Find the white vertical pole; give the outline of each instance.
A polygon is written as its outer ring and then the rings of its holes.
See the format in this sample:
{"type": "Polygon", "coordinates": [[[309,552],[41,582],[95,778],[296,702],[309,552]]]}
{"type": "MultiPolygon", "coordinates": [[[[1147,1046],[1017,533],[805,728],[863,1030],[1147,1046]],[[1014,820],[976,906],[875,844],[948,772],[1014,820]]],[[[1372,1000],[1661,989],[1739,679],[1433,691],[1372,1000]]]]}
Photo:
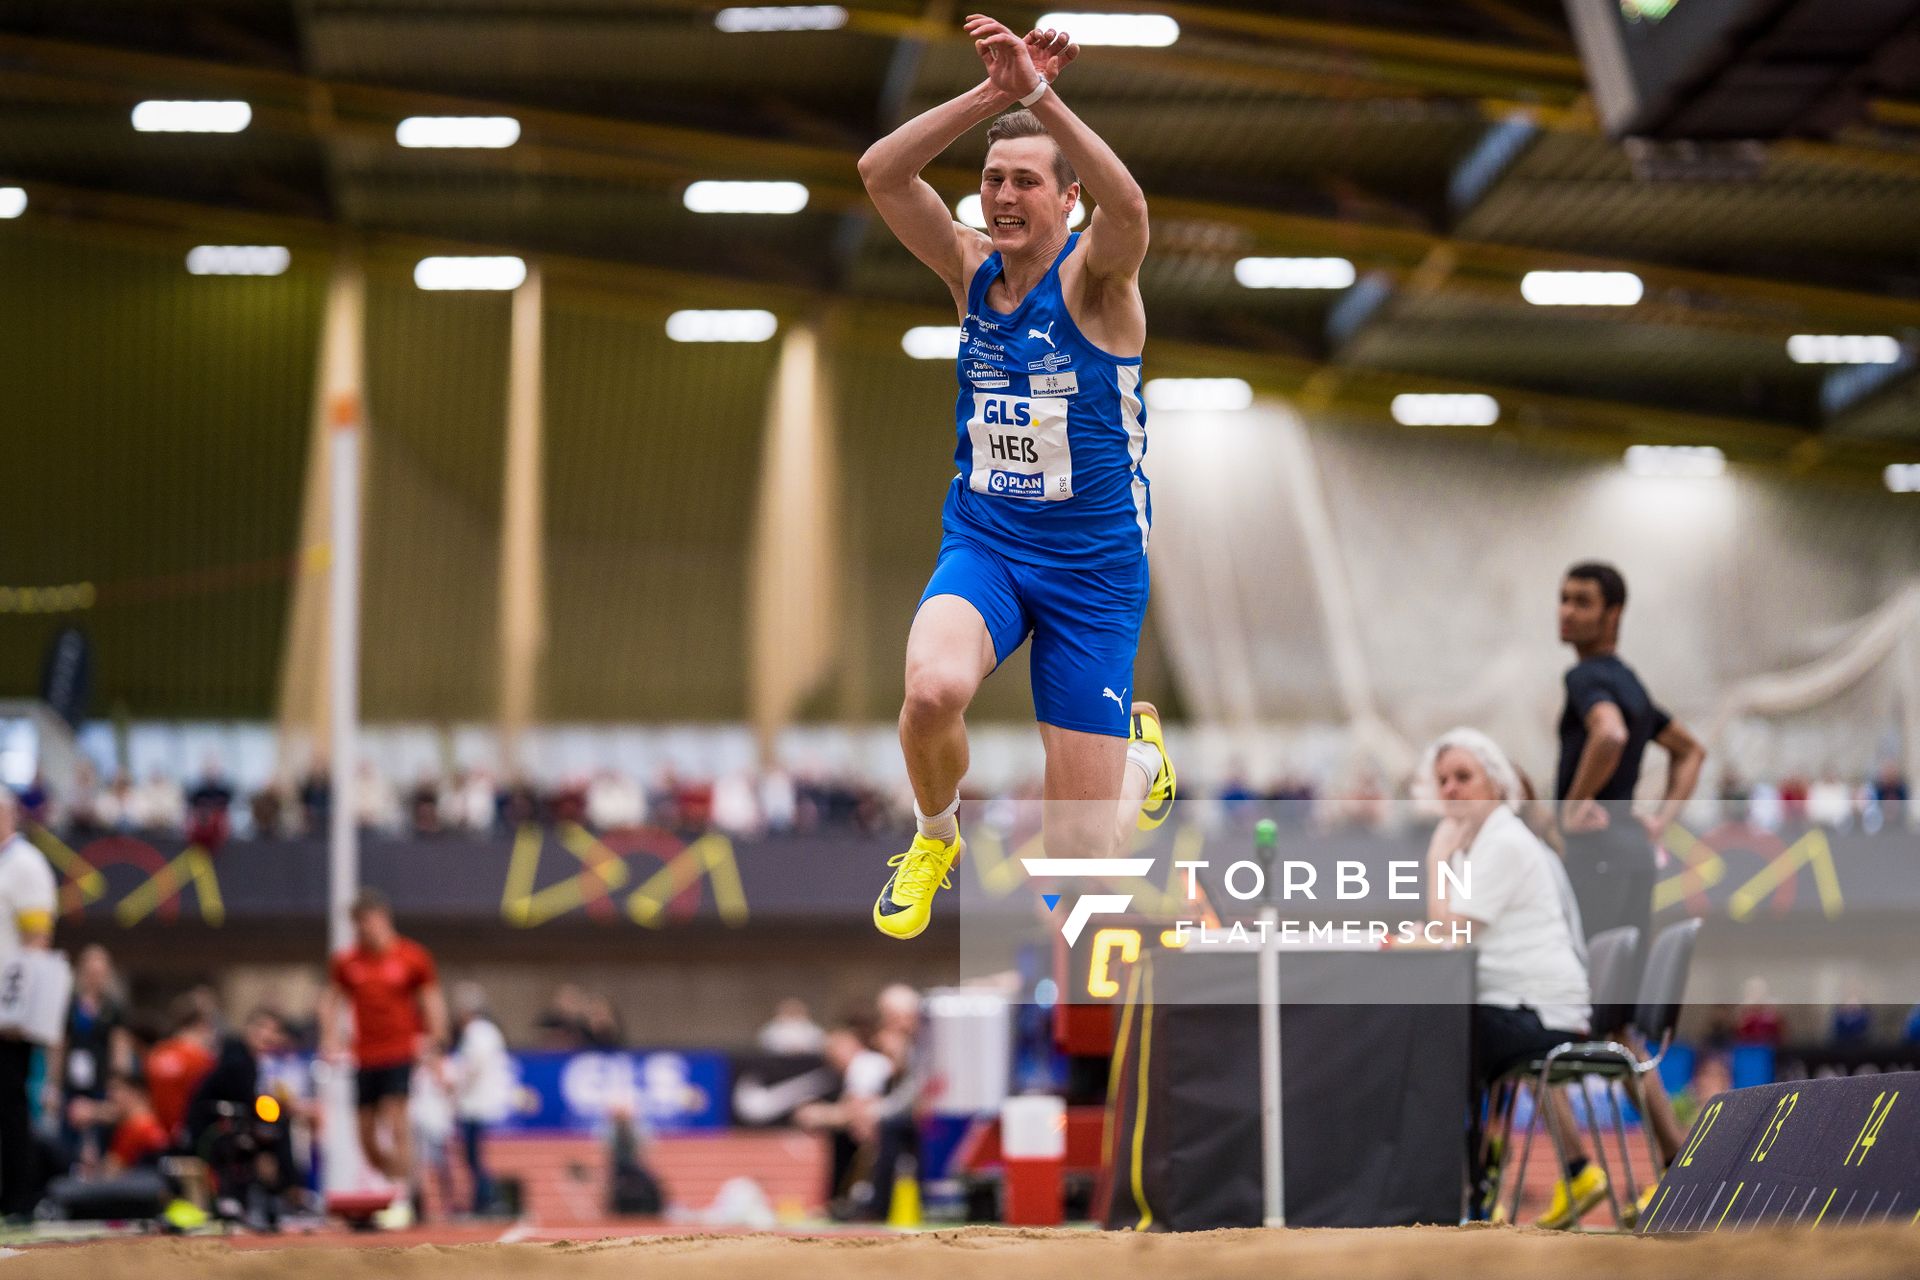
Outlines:
{"type": "Polygon", "coordinates": [[[1263,1222],[1266,1227],[1285,1227],[1282,1108],[1281,1037],[1278,914],[1273,906],[1261,908],[1261,945],[1257,956],[1260,1048],[1261,1131],[1263,1166],[1263,1222]]]}
{"type": "MultiPolygon", "coordinates": [[[[329,518],[327,676],[331,803],[329,828],[328,939],[330,954],[349,947],[352,935],[349,908],[360,884],[355,783],[358,761],[361,484],[365,426],[364,395],[364,276],[356,256],[343,249],[332,280],[322,356],[321,397],[328,432],[329,518]]],[[[324,1119],[321,1135],[324,1188],[329,1196],[369,1189],[369,1175],[357,1135],[353,1074],[328,1063],[325,1073],[316,1072],[324,1119]]]]}
{"type": "Polygon", "coordinates": [[[529,264],[525,281],[514,291],[511,310],[498,631],[500,644],[499,724],[503,763],[509,776],[520,773],[522,743],[537,708],[537,683],[545,640],[543,478],[543,273],[538,261],[529,264]]]}
{"type": "Polygon", "coordinates": [[[333,421],[330,445],[332,550],[330,561],[330,685],[331,795],[329,846],[329,950],[335,953],[351,944],[349,906],[359,887],[359,858],[354,787],[357,761],[358,691],[360,417],[356,398],[342,397],[335,406],[342,411],[333,421]]]}

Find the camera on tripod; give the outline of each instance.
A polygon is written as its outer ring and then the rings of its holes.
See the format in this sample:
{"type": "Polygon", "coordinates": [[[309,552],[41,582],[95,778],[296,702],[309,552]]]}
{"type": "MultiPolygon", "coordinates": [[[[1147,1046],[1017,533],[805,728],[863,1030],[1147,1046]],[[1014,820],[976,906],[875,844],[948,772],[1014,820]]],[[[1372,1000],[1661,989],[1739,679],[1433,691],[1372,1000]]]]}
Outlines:
{"type": "Polygon", "coordinates": [[[263,1093],[249,1104],[223,1100],[212,1107],[212,1118],[196,1138],[195,1151],[205,1163],[212,1182],[214,1213],[220,1218],[260,1230],[278,1230],[281,1198],[288,1184],[290,1148],[283,1110],[277,1097],[263,1093]]]}

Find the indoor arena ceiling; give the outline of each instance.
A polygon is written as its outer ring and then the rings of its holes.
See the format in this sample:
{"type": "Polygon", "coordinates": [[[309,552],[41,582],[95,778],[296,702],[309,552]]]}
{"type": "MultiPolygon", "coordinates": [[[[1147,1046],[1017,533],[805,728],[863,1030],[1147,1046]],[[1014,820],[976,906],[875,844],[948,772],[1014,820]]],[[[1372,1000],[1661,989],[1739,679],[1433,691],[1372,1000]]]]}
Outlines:
{"type": "MultiPolygon", "coordinates": [[[[1644,174],[1595,128],[1560,0],[1330,0],[1151,5],[1107,2],[1089,8],[1170,13],[1182,31],[1170,49],[1090,47],[1061,85],[1068,99],[1127,159],[1150,197],[1156,243],[1143,279],[1159,371],[1234,372],[1328,408],[1380,406],[1394,389],[1486,391],[1503,401],[1503,426],[1568,434],[1745,443],[1803,463],[1905,461],[1920,433],[1920,381],[1903,366],[1801,366],[1787,357],[1795,333],[1920,335],[1920,102],[1884,98],[1837,138],[1773,143],[1742,172],[1644,174]],[[1645,298],[1629,311],[1529,306],[1518,285],[1529,269],[1627,269],[1644,279],[1645,298]],[[1250,290],[1235,283],[1234,262],[1245,256],[1342,256],[1354,262],[1360,283],[1345,290],[1250,290]]],[[[713,3],[650,0],[0,0],[0,183],[27,187],[36,215],[151,233],[319,245],[346,227],[374,249],[526,252],[596,285],[734,305],[756,297],[778,310],[831,306],[938,324],[945,295],[871,216],[854,161],[878,133],[978,80],[958,3],[854,0],[839,30],[724,35],[713,3]],[[682,207],[686,184],[703,178],[800,180],[811,198],[797,216],[700,216],[682,207]],[[148,98],[245,98],[253,121],[240,135],[141,134],[128,127],[132,104],[148,98]],[[395,144],[395,122],[412,115],[512,115],[521,140],[505,150],[408,150],[395,144]]],[[[981,138],[959,143],[928,174],[950,202],[975,189],[981,138]]],[[[1008,4],[995,15],[1022,29],[1042,8],[1008,4]]]]}

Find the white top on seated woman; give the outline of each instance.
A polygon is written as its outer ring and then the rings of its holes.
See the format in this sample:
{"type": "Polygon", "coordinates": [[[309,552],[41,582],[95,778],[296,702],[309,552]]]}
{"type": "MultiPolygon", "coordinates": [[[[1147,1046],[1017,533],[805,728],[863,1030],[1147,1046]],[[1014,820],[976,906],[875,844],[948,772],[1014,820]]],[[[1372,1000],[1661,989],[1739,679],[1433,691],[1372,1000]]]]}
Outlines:
{"type": "Polygon", "coordinates": [[[1558,858],[1515,813],[1524,799],[1518,775],[1499,747],[1485,733],[1457,728],[1441,736],[1425,753],[1419,779],[1431,784],[1442,817],[1429,846],[1429,915],[1442,923],[1469,922],[1477,957],[1478,1004],[1533,1012],[1544,1028],[1584,1034],[1590,1022],[1589,986],[1577,907],[1558,858]],[[1445,897],[1439,896],[1436,864],[1445,861],[1452,872],[1445,897]]]}

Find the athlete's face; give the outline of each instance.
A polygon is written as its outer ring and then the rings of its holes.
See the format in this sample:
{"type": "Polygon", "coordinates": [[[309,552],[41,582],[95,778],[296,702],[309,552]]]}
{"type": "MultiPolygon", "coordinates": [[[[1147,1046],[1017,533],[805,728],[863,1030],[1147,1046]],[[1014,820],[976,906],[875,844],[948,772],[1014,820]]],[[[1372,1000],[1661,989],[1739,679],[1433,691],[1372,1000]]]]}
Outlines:
{"type": "Polygon", "coordinates": [[[366,909],[355,916],[353,922],[356,934],[356,942],[362,949],[376,952],[386,950],[395,939],[396,933],[390,916],[385,911],[377,909],[366,909]]]}
{"type": "Polygon", "coordinates": [[[1578,646],[1596,644],[1605,641],[1608,627],[1618,614],[1605,606],[1600,584],[1589,579],[1569,577],[1563,580],[1560,592],[1558,615],[1559,623],[1559,637],[1562,643],[1578,646]]]}
{"type": "Polygon", "coordinates": [[[1461,821],[1481,820],[1500,803],[1500,796],[1478,757],[1471,752],[1457,747],[1450,747],[1440,753],[1435,762],[1435,784],[1446,816],[1461,821]]]}
{"type": "Polygon", "coordinates": [[[280,1052],[285,1046],[284,1030],[276,1017],[268,1014],[257,1014],[248,1020],[245,1028],[244,1037],[249,1047],[256,1056],[268,1056],[280,1052]]]}
{"type": "Polygon", "coordinates": [[[1061,190],[1054,175],[1054,143],[1044,136],[1000,140],[990,147],[982,175],[981,195],[982,213],[995,248],[1003,253],[1063,239],[1069,214],[1079,192],[1077,183],[1061,190]]]}
{"type": "Polygon", "coordinates": [[[96,995],[104,993],[112,983],[112,971],[110,957],[104,948],[94,945],[83,950],[75,971],[75,983],[78,988],[96,995]]]}

